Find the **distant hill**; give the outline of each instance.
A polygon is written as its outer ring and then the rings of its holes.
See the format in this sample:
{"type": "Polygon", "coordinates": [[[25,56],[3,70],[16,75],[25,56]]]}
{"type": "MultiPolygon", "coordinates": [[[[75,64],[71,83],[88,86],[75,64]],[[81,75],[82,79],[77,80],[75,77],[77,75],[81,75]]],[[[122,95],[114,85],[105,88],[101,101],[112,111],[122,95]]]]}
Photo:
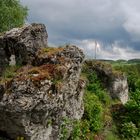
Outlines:
{"type": "Polygon", "coordinates": [[[140,59],[131,59],[126,62],[128,63],[135,63],[140,64],[140,59]]]}
{"type": "Polygon", "coordinates": [[[101,59],[98,61],[107,62],[113,64],[140,64],[140,59],[134,59],[126,60],[122,59],[114,60],[109,60],[101,59]]]}

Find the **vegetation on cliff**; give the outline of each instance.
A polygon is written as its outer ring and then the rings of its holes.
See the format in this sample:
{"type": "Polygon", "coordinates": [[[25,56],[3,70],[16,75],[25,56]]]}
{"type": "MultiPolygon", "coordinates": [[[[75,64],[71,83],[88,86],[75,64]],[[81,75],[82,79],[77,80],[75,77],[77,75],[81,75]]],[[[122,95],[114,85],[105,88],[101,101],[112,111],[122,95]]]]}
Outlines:
{"type": "Polygon", "coordinates": [[[127,139],[136,139],[139,137],[140,139],[140,65],[138,64],[125,65],[127,64],[123,65],[118,65],[114,67],[118,70],[124,71],[128,78],[129,92],[130,100],[123,106],[118,106],[118,108],[113,112],[114,114],[114,119],[117,125],[118,131],[122,138],[127,139]]]}
{"type": "MultiPolygon", "coordinates": [[[[84,99],[84,104],[85,108],[84,115],[82,119],[82,120],[75,124],[75,128],[73,131],[72,136],[73,140],[80,140],[78,139],[87,140],[99,140],[97,139],[106,140],[116,140],[127,139],[125,140],[138,139],[140,136],[140,113],[139,115],[140,109],[140,98],[139,77],[140,71],[139,73],[140,68],[139,65],[133,65],[125,66],[127,65],[121,66],[123,65],[115,67],[111,69],[116,72],[121,75],[123,74],[127,75],[128,79],[130,98],[130,100],[124,105],[117,99],[111,99],[108,93],[107,88],[106,90],[102,81],[101,77],[98,77],[97,72],[92,69],[92,65],[87,64],[89,65],[83,65],[82,77],[87,80],[87,84],[84,99]],[[132,79],[134,83],[132,85],[132,79]]],[[[108,64],[104,63],[104,67],[108,68],[111,66],[108,64]]],[[[92,62],[93,64],[97,62],[92,62]]]]}
{"type": "Polygon", "coordinates": [[[101,81],[94,70],[92,70],[92,66],[85,63],[83,66],[82,74],[81,76],[87,81],[87,85],[85,90],[84,101],[84,105],[85,109],[83,117],[81,121],[80,121],[76,124],[74,129],[72,135],[73,140],[78,140],[80,139],[85,140],[89,140],[101,138],[102,139],[107,136],[104,132],[105,132],[106,129],[109,129],[112,124],[112,118],[110,110],[111,103],[111,99],[107,91],[107,89],[105,89],[101,83],[101,81]]]}

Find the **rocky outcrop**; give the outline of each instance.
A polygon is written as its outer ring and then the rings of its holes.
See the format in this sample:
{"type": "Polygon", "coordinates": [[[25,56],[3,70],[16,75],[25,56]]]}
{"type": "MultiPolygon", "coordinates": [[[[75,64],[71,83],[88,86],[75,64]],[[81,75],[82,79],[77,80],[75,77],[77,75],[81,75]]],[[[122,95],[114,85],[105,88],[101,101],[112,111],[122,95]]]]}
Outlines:
{"type": "Polygon", "coordinates": [[[109,89],[111,94],[112,98],[119,98],[122,103],[125,104],[128,100],[129,99],[128,92],[128,88],[127,77],[125,76],[121,77],[115,77],[112,79],[111,86],[109,89]]]}
{"type": "Polygon", "coordinates": [[[10,64],[10,65],[19,64],[19,65],[23,64],[32,63],[34,57],[37,50],[42,47],[46,47],[47,45],[47,37],[48,37],[45,26],[42,24],[34,24],[36,23],[30,25],[26,25],[20,28],[15,28],[5,33],[1,36],[0,37],[0,73],[3,71],[4,67],[10,64]]]}
{"type": "Polygon", "coordinates": [[[127,78],[122,72],[113,70],[113,69],[110,64],[104,62],[98,61],[86,61],[85,64],[89,66],[88,67],[92,70],[96,72],[103,85],[103,86],[107,88],[109,92],[111,97],[113,98],[117,98],[118,99],[124,104],[127,102],[129,97],[128,96],[128,87],[127,78]]]}
{"type": "MultiPolygon", "coordinates": [[[[72,123],[64,128],[62,126],[64,118],[69,120],[69,121],[81,118],[83,114],[84,110],[83,103],[83,91],[85,84],[85,82],[79,78],[84,57],[83,53],[80,49],[73,45],[69,45],[63,48],[50,48],[46,47],[47,35],[45,32],[44,25],[33,24],[23,28],[17,29],[15,30],[21,30],[25,29],[24,33],[25,31],[30,32],[31,34],[24,35],[32,38],[34,38],[32,43],[24,43],[24,41],[21,41],[25,48],[23,52],[18,51],[18,57],[15,51],[16,47],[15,45],[13,51],[8,46],[9,52],[8,56],[10,56],[14,53],[16,59],[24,53],[28,55],[22,56],[25,58],[27,65],[23,66],[16,71],[16,76],[9,80],[1,83],[0,88],[0,92],[2,93],[0,97],[0,132],[2,132],[12,139],[16,139],[18,136],[23,137],[27,140],[58,140],[66,135],[65,137],[69,137],[72,126],[72,123]],[[67,133],[63,135],[63,129],[67,129],[67,133]],[[32,32],[29,28],[33,28],[36,32],[31,33],[32,32]],[[38,32],[43,39],[38,39],[38,32]],[[40,26],[39,31],[35,28],[40,26]],[[35,54],[32,58],[32,56],[35,52],[35,54]]],[[[14,30],[9,32],[11,38],[15,38],[14,30]]],[[[22,36],[18,36],[18,40],[22,40],[22,36]]],[[[20,35],[22,33],[18,31],[20,35]]],[[[8,32],[7,35],[8,38],[8,32]]]]}

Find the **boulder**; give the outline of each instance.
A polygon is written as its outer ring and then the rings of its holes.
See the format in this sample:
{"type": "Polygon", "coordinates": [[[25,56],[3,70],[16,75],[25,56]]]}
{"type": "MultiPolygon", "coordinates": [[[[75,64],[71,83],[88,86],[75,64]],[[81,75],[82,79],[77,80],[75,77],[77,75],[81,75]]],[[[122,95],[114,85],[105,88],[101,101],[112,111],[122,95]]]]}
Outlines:
{"type": "Polygon", "coordinates": [[[2,35],[0,37],[0,73],[3,71],[6,66],[10,64],[11,65],[20,64],[18,65],[30,63],[31,64],[35,56],[37,50],[43,47],[46,47],[47,45],[47,41],[48,35],[46,31],[46,27],[42,24],[36,24],[34,23],[30,25],[26,25],[20,28],[15,28],[11,30],[6,32],[2,35]]]}

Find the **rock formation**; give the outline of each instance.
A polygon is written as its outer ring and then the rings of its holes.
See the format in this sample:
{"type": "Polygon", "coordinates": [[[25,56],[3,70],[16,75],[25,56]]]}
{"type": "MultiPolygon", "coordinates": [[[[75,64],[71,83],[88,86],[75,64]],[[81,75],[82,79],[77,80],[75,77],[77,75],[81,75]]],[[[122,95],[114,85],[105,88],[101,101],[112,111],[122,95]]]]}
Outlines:
{"type": "Polygon", "coordinates": [[[113,98],[117,98],[118,99],[124,104],[127,102],[129,97],[128,96],[128,88],[127,77],[122,73],[118,71],[113,70],[110,64],[104,63],[106,62],[96,61],[86,61],[85,64],[88,65],[89,69],[91,69],[91,70],[96,72],[104,87],[108,89],[109,92],[111,97],[113,98]]]}
{"type": "Polygon", "coordinates": [[[10,64],[16,63],[17,64],[19,65],[24,64],[31,63],[34,57],[37,50],[42,47],[46,47],[47,45],[47,37],[48,37],[45,26],[42,24],[34,24],[36,23],[30,25],[26,25],[20,28],[15,28],[9,31],[8,31],[1,36],[0,37],[0,73],[3,71],[4,67],[10,64]],[[15,62],[14,61],[15,58],[15,62]]]}
{"type": "MultiPolygon", "coordinates": [[[[10,64],[9,59],[12,55],[16,55],[15,56],[16,65],[19,61],[24,66],[20,67],[16,72],[16,76],[12,78],[3,80],[1,78],[0,87],[0,132],[2,132],[12,139],[16,139],[18,136],[23,137],[27,140],[58,140],[63,137],[62,128],[61,128],[63,120],[64,119],[72,120],[79,119],[82,117],[84,111],[83,104],[83,89],[85,85],[85,82],[79,78],[84,57],[83,53],[80,49],[75,46],[69,45],[65,47],[61,48],[51,48],[47,47],[47,34],[44,25],[40,24],[33,24],[20,28],[14,29],[8,32],[1,37],[0,38],[0,53],[2,54],[0,57],[3,57],[4,62],[0,60],[0,67],[6,64],[10,64]]],[[[70,136],[71,126],[67,126],[67,132],[66,137],[70,136]]]]}

